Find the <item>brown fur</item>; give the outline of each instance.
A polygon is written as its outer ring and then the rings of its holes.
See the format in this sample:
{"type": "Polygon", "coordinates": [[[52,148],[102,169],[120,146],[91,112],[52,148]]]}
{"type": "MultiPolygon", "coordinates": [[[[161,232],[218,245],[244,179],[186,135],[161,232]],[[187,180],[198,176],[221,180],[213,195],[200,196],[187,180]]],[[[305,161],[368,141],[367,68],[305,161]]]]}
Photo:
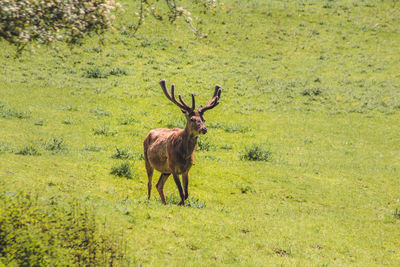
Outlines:
{"type": "Polygon", "coordinates": [[[165,196],[163,191],[164,185],[171,173],[179,191],[181,199],[180,205],[184,205],[184,201],[188,198],[188,189],[189,177],[188,173],[193,163],[193,152],[197,143],[198,135],[207,133],[207,129],[204,124],[205,120],[203,114],[205,111],[214,107],[219,103],[218,101],[222,90],[217,86],[212,99],[208,105],[204,107],[200,107],[197,112],[194,109],[194,97],[192,94],[192,107],[187,106],[179,95],[180,102],[177,102],[174,96],[174,87],[172,84],[171,96],[166,90],[165,81],[163,80],[159,82],[167,98],[180,107],[187,120],[185,129],[163,129],[163,128],[151,130],[144,140],[144,155],[148,179],[148,198],[150,199],[151,193],[153,173],[155,169],[161,173],[159,180],[156,186],[161,198],[162,202],[166,204],[165,196]],[[179,178],[179,175],[182,175],[183,189],[179,178]]]}

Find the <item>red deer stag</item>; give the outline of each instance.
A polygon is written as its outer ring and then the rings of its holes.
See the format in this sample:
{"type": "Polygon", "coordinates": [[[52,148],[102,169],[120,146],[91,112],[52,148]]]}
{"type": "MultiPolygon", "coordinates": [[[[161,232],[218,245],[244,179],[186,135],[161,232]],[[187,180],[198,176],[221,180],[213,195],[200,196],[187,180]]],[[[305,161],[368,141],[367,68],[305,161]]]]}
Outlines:
{"type": "Polygon", "coordinates": [[[174,89],[174,84],[171,88],[171,95],[167,90],[165,79],[159,82],[166,97],[181,109],[185,116],[187,121],[185,129],[173,128],[175,129],[155,129],[150,131],[144,141],[144,154],[145,162],[148,178],[148,197],[150,200],[152,185],[153,170],[155,169],[162,173],[156,186],[161,198],[163,204],[166,204],[165,196],[163,191],[164,185],[171,173],[178,188],[181,200],[179,205],[184,205],[184,201],[188,198],[189,171],[193,163],[193,152],[197,142],[198,135],[207,133],[207,129],[205,126],[204,112],[218,105],[221,94],[221,87],[216,85],[213,97],[207,105],[203,107],[201,106],[195,111],[195,98],[192,93],[192,104],[190,108],[179,95],[179,101],[175,100],[174,89]],[[179,177],[182,174],[183,190],[179,177]]]}

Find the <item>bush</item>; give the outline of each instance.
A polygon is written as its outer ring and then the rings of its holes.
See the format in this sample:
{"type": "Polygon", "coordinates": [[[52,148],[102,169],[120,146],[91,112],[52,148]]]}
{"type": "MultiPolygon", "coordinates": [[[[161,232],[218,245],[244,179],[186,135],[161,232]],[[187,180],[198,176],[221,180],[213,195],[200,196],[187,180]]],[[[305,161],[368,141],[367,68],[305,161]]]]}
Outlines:
{"type": "Polygon", "coordinates": [[[28,145],[22,148],[14,154],[21,155],[26,155],[35,156],[39,156],[41,155],[40,151],[34,146],[32,145],[28,145]]]}
{"type": "Polygon", "coordinates": [[[51,138],[45,145],[45,149],[54,153],[59,153],[66,150],[66,147],[63,138],[51,138]]]}
{"type": "Polygon", "coordinates": [[[116,147],[116,151],[115,154],[112,155],[111,158],[118,159],[133,159],[134,157],[132,153],[130,152],[129,148],[123,149],[118,149],[118,147],[116,147]]]}
{"type": "Polygon", "coordinates": [[[122,241],[105,234],[96,223],[95,214],[92,210],[75,201],[62,206],[53,200],[39,200],[37,196],[20,192],[18,193],[0,193],[0,262],[8,266],[106,266],[121,265],[125,258],[122,241]]]}
{"type": "Polygon", "coordinates": [[[113,136],[117,135],[119,133],[115,130],[116,131],[112,131],[110,130],[108,125],[104,124],[104,125],[97,129],[93,129],[94,134],[96,135],[113,136]]]}
{"type": "Polygon", "coordinates": [[[126,76],[128,74],[126,70],[122,68],[116,67],[114,69],[113,67],[109,73],[111,75],[120,76],[124,76],[122,75],[126,76]]]}
{"type": "Polygon", "coordinates": [[[270,150],[266,149],[259,145],[253,145],[250,147],[246,148],[244,152],[241,154],[240,158],[241,160],[258,161],[270,161],[271,159],[272,153],[270,150]]]}
{"type": "Polygon", "coordinates": [[[130,125],[136,122],[140,122],[138,120],[128,115],[125,115],[119,119],[118,124],[121,125],[130,125]]]}
{"type": "Polygon", "coordinates": [[[203,138],[199,138],[197,144],[198,150],[203,151],[205,151],[216,150],[216,146],[210,143],[208,139],[204,137],[203,138]]]}
{"type": "Polygon", "coordinates": [[[114,165],[111,169],[110,175],[111,174],[121,177],[132,178],[133,176],[133,172],[132,172],[130,164],[128,162],[124,162],[119,165],[115,166],[114,165]]]}
{"type": "MultiPolygon", "coordinates": [[[[8,119],[16,118],[20,119],[24,119],[29,118],[29,115],[26,113],[22,112],[12,109],[5,108],[5,106],[4,104],[0,102],[0,117],[8,119]]],[[[1,26],[1,21],[0,24],[1,26]]]]}
{"type": "Polygon", "coordinates": [[[84,77],[89,78],[96,78],[94,79],[102,78],[106,78],[110,75],[108,73],[98,67],[92,67],[94,68],[90,68],[86,69],[84,77]]]}
{"type": "Polygon", "coordinates": [[[18,52],[22,51],[28,43],[41,43],[45,44],[52,43],[56,41],[63,41],[71,44],[76,43],[80,40],[87,34],[96,33],[98,34],[111,27],[112,16],[110,16],[110,11],[118,5],[114,0],[72,0],[68,1],[56,0],[0,0],[0,36],[12,44],[18,46],[18,52]]]}

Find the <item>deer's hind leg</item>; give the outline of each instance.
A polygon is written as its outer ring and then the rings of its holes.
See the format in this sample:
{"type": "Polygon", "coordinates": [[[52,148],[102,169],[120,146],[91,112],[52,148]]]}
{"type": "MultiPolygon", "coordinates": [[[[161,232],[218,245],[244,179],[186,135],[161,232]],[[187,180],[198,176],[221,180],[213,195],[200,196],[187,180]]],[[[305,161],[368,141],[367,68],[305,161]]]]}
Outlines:
{"type": "Polygon", "coordinates": [[[148,198],[150,201],[152,185],[152,180],[154,169],[150,163],[148,157],[147,153],[148,151],[150,139],[150,133],[145,139],[143,144],[144,148],[144,153],[145,165],[147,173],[148,179],[148,198]]]}
{"type": "Polygon", "coordinates": [[[166,202],[164,191],[163,192],[164,185],[170,175],[169,173],[162,173],[156,186],[156,187],[158,191],[162,201],[164,205],[168,204],[166,202]]]}
{"type": "Polygon", "coordinates": [[[145,164],[148,178],[148,199],[150,199],[151,195],[152,184],[152,180],[154,169],[147,160],[146,160],[145,164]]]}

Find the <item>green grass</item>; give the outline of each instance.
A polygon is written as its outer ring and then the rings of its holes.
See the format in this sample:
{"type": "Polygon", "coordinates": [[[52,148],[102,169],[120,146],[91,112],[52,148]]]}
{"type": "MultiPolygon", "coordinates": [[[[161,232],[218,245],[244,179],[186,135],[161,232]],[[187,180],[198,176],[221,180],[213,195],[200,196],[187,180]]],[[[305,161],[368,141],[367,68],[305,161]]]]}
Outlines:
{"type": "MultiPolygon", "coordinates": [[[[253,1],[225,1],[214,15],[194,14],[202,31],[208,34],[208,38],[196,39],[184,24],[171,25],[167,22],[148,23],[134,36],[119,28],[133,23],[135,9],[133,1],[122,1],[125,11],[117,16],[117,29],[105,35],[103,47],[95,36],[80,47],[60,47],[58,52],[43,46],[14,60],[15,49],[2,41],[0,55],[0,190],[2,195],[25,194],[39,197],[28,217],[37,223],[25,222],[20,239],[8,248],[23,249],[25,245],[39,256],[47,255],[46,264],[77,263],[62,249],[53,252],[46,238],[52,237],[58,245],[63,243],[62,227],[74,224],[67,219],[86,217],[80,212],[90,209],[95,219],[89,221],[96,237],[91,244],[96,247],[103,234],[124,255],[119,265],[212,265],[264,266],[269,265],[323,266],[395,266],[400,260],[399,180],[400,174],[400,76],[398,70],[400,59],[400,4],[396,1],[253,1]],[[215,84],[223,86],[220,105],[204,114],[209,131],[195,152],[195,163],[190,172],[188,207],[177,206],[179,194],[171,177],[166,184],[167,206],[162,205],[154,185],[151,200],[147,200],[147,180],[142,153],[142,142],[149,130],[160,127],[176,127],[184,125],[182,112],[165,98],[157,83],[165,78],[185,100],[194,92],[198,104],[205,105],[212,95],[215,84]],[[40,231],[49,221],[40,217],[34,208],[41,206],[44,214],[55,213],[58,219],[57,229],[46,235],[40,231]],[[270,156],[267,161],[242,160],[240,155],[257,143],[260,150],[270,156]],[[112,168],[122,171],[124,162],[134,171],[131,180],[111,174],[112,168]],[[78,203],[78,212],[67,216],[71,203],[78,203]],[[56,199],[56,206],[52,208],[51,199],[56,199]],[[31,236],[23,229],[33,229],[31,236]]],[[[1,219],[18,207],[1,205],[1,219]]],[[[0,263],[14,264],[0,252],[0,263]]],[[[160,175],[156,171],[154,184],[160,175]]],[[[0,227],[12,227],[7,222],[0,227]]]]}

